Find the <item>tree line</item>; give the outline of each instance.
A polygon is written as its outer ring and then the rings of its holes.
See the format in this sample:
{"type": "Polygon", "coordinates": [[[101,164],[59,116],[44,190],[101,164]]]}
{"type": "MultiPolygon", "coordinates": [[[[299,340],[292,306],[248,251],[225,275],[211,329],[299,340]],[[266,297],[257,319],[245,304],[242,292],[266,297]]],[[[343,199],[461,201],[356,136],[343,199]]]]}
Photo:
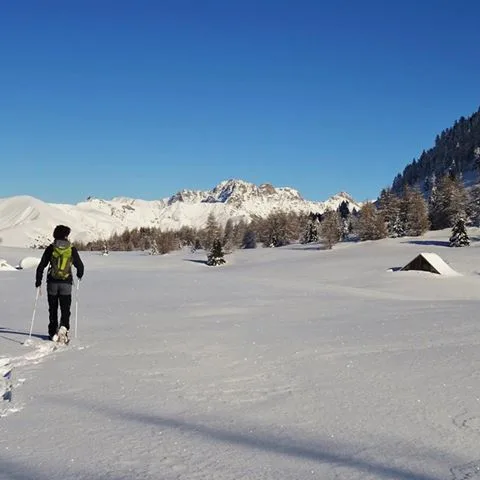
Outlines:
{"type": "Polygon", "coordinates": [[[199,229],[184,227],[174,231],[151,227],[145,227],[126,229],[121,233],[114,233],[110,237],[88,242],[75,242],[76,247],[81,250],[107,251],[127,251],[140,250],[155,254],[163,254],[186,247],[196,250],[198,249],[211,250],[215,241],[219,241],[225,253],[229,253],[238,248],[256,248],[259,244],[268,247],[278,247],[298,242],[307,243],[319,242],[323,239],[329,248],[353,231],[354,216],[349,213],[347,201],[336,212],[328,211],[323,214],[310,214],[280,211],[272,213],[266,217],[253,216],[250,222],[242,220],[235,223],[230,218],[224,225],[220,224],[213,213],[210,214],[204,227],[199,229]]]}
{"type": "Polygon", "coordinates": [[[433,184],[430,195],[427,199],[419,189],[405,185],[401,194],[397,194],[390,188],[383,189],[376,202],[365,202],[359,210],[350,211],[348,202],[344,201],[337,210],[328,210],[323,213],[274,212],[265,217],[255,216],[248,222],[241,220],[235,223],[230,219],[222,226],[211,212],[205,226],[199,229],[184,227],[174,231],[150,227],[127,229],[121,233],[115,233],[108,238],[85,243],[75,243],[80,250],[113,251],[143,250],[153,254],[163,254],[186,247],[211,251],[216,240],[226,254],[238,248],[279,247],[294,243],[320,243],[325,248],[329,249],[339,242],[347,240],[377,240],[388,237],[420,236],[430,229],[459,228],[458,222],[468,225],[480,225],[480,186],[466,190],[461,179],[451,172],[433,184]]]}

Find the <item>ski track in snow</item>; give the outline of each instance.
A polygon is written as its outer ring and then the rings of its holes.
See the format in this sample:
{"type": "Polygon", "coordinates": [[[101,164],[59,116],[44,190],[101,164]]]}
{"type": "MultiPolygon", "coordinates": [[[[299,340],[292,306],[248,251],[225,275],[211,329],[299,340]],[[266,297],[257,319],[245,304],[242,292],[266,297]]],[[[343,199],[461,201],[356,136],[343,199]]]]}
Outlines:
{"type": "Polygon", "coordinates": [[[0,358],[0,372],[6,373],[9,372],[8,379],[5,379],[0,391],[0,395],[3,400],[0,404],[0,417],[5,417],[10,414],[20,412],[23,408],[23,404],[18,404],[15,400],[15,392],[17,388],[24,384],[25,378],[17,378],[18,373],[23,372],[25,368],[37,365],[41,363],[52,354],[57,353],[61,353],[66,350],[73,347],[72,345],[66,346],[56,344],[46,340],[40,340],[29,338],[24,342],[23,347],[29,350],[25,354],[10,358],[0,358]]]}

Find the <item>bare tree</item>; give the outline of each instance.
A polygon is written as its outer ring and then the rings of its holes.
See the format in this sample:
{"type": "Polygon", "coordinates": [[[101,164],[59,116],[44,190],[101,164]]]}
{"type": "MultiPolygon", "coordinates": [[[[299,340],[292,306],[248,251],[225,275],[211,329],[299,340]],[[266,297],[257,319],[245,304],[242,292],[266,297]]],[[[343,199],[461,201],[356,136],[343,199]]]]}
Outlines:
{"type": "Polygon", "coordinates": [[[405,204],[405,234],[411,236],[419,236],[424,234],[429,229],[430,223],[428,217],[428,209],[427,204],[422,195],[417,189],[406,189],[406,192],[402,202],[405,204]]]}
{"type": "Polygon", "coordinates": [[[433,229],[440,229],[452,227],[458,218],[465,218],[467,207],[467,196],[465,188],[461,180],[450,175],[445,175],[438,183],[435,190],[432,191],[432,196],[430,200],[430,219],[433,229]]]}
{"type": "Polygon", "coordinates": [[[360,240],[377,240],[386,237],[386,229],[383,216],[377,210],[375,206],[372,202],[366,202],[360,210],[357,225],[357,232],[360,240]]]}
{"type": "Polygon", "coordinates": [[[323,219],[320,225],[320,235],[323,240],[325,245],[327,249],[331,249],[335,244],[339,242],[342,236],[342,225],[341,221],[340,216],[337,212],[331,210],[327,210],[324,214],[323,219]]]}
{"type": "Polygon", "coordinates": [[[221,237],[221,230],[213,212],[210,212],[207,219],[207,223],[201,234],[201,241],[204,248],[208,250],[212,248],[214,240],[221,237]]]}

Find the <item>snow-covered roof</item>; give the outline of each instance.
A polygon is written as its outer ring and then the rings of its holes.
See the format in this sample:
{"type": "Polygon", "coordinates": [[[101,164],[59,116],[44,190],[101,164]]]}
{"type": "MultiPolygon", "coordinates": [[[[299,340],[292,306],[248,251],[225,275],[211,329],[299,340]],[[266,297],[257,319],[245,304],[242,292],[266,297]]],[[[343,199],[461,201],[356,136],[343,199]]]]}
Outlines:
{"type": "MultiPolygon", "coordinates": [[[[461,275],[450,267],[438,254],[430,252],[421,252],[414,260],[419,257],[423,257],[434,269],[437,273],[441,275],[452,276],[456,276],[461,275]]],[[[413,260],[407,264],[403,269],[408,270],[416,268],[408,268],[413,261],[413,260]]]]}

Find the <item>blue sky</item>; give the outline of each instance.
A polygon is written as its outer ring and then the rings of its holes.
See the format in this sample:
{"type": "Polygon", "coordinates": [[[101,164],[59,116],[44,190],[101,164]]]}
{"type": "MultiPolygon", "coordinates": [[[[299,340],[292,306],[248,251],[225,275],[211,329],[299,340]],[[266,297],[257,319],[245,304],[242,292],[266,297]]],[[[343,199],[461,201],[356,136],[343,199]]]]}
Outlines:
{"type": "Polygon", "coordinates": [[[224,179],[233,178],[296,188],[307,199],[322,200],[343,189],[360,201],[376,197],[411,160],[433,144],[435,136],[461,116],[473,114],[480,106],[479,2],[435,0],[378,1],[266,0],[130,0],[24,0],[0,4],[0,197],[26,193],[50,202],[75,203],[90,195],[105,198],[121,195],[149,199],[164,198],[182,188],[209,189],[224,179]]]}

